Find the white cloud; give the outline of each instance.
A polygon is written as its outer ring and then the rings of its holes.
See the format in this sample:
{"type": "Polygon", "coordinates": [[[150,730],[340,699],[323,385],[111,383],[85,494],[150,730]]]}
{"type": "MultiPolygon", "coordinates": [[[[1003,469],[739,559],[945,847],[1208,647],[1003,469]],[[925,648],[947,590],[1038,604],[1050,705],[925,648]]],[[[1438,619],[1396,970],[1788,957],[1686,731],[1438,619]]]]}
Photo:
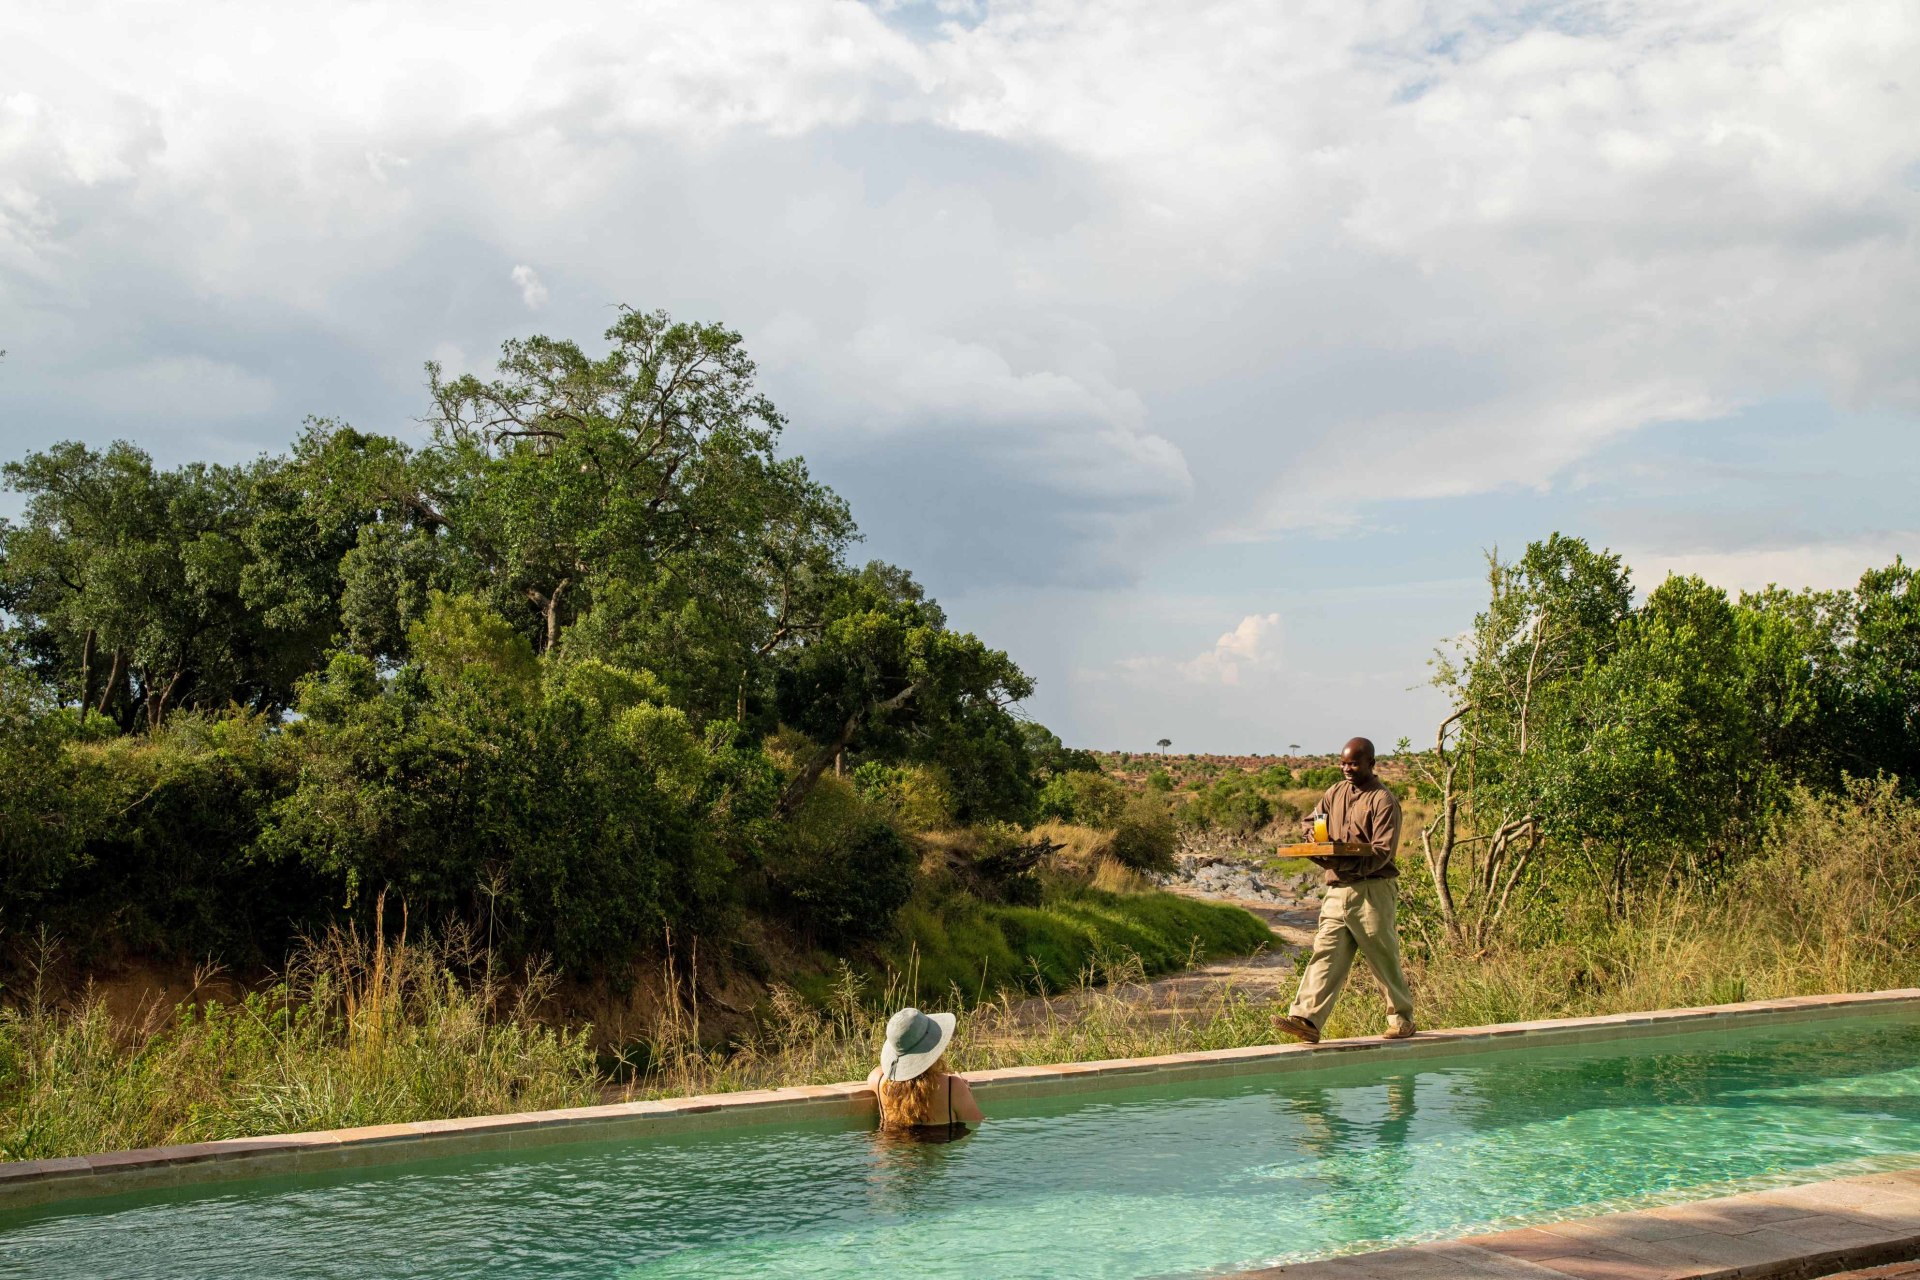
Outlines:
{"type": "MultiPolygon", "coordinates": [[[[532,15],[503,1],[262,9],[237,26],[220,6],[78,0],[11,13],[0,64],[0,421],[29,448],[72,434],[170,436],[187,452],[204,413],[234,442],[277,447],[307,411],[409,432],[421,407],[421,359],[484,369],[501,340],[530,328],[590,341],[622,302],[738,327],[817,473],[846,489],[875,541],[943,588],[1139,581],[1211,536],[1261,541],[1404,522],[1408,503],[1452,504],[1464,562],[1483,540],[1479,495],[1563,493],[1633,439],[1788,395],[1861,413],[1920,416],[1920,130],[1920,11],[1907,0],[1568,0],[1308,0],[880,2],[554,0],[532,15]]],[[[1157,660],[1247,681],[1258,666],[1215,649],[1157,660]]],[[[1804,521],[1852,544],[1863,520],[1834,495],[1804,521]]],[[[1300,670],[1318,665],[1302,619],[1290,616],[1300,670]]]]}
{"type": "MultiPolygon", "coordinates": [[[[1849,403],[1920,407],[1920,385],[1904,337],[1920,327],[1920,213],[1909,177],[1920,157],[1919,13],[1900,0],[1672,5],[1641,0],[1547,10],[1519,0],[1293,6],[1233,0],[1173,8],[1143,0],[943,4],[921,40],[888,23],[889,4],[611,5],[561,0],[531,22],[506,5],[367,7],[261,16],[242,37],[204,6],[156,4],[133,16],[83,3],[36,10],[0,61],[12,92],[0,112],[0,265],[62,293],[106,245],[149,256],[210,301],[302,311],[333,327],[360,277],[396,267],[448,232],[542,258],[643,306],[685,288],[737,322],[802,309],[818,344],[795,361],[842,355],[880,391],[843,381],[823,410],[879,401],[983,408],[990,423],[1029,409],[1054,424],[1075,397],[1089,435],[1042,429],[1032,459],[1064,483],[1179,496],[1187,491],[1178,424],[1152,421],[1155,397],[1249,363],[1307,368],[1334,352],[1400,403],[1342,410],[1339,386],[1242,425],[1336,462],[1317,474],[1367,504],[1549,482],[1608,438],[1813,382],[1849,403]],[[846,136],[882,156],[889,132],[918,139],[905,166],[854,154],[798,173],[737,140],[846,136]],[[973,138],[995,139],[1026,172],[993,189],[937,165],[973,138]],[[1441,397],[1400,354],[1439,346],[1474,358],[1482,377],[1441,397]],[[1343,446],[1373,435],[1394,455],[1360,475],[1336,463],[1343,446]],[[627,243],[580,232],[625,201],[627,243]],[[1074,345],[1105,353],[1097,377],[1064,363],[1074,345]],[[1227,311],[1253,324],[1179,323],[1227,311]]],[[[1285,495],[1216,519],[1246,533],[1294,525],[1285,495]]],[[[527,309],[550,301],[525,262],[512,273],[527,309]]],[[[416,353],[468,335],[412,334],[416,353]]]]}
{"type": "Polygon", "coordinates": [[[519,289],[523,303],[530,310],[537,311],[544,307],[549,299],[549,291],[534,268],[527,265],[521,264],[514,267],[511,273],[511,280],[519,289]]]}
{"type": "Polygon", "coordinates": [[[1459,498],[1500,489],[1548,489],[1570,467],[1605,442],[1652,425],[1692,422],[1724,416],[1736,406],[1716,401],[1707,390],[1672,381],[1582,393],[1564,385],[1555,397],[1538,390],[1469,409],[1388,414],[1346,426],[1311,450],[1294,472],[1270,492],[1250,523],[1222,530],[1227,538],[1261,537],[1285,529],[1333,535],[1353,528],[1391,501],[1459,498]]]}
{"type": "Polygon", "coordinates": [[[1214,647],[1175,667],[1184,677],[1198,682],[1234,685],[1240,683],[1242,672],[1251,669],[1276,667],[1279,661],[1280,617],[1278,613],[1247,615],[1233,628],[1220,636],[1214,647]]]}
{"type": "Polygon", "coordinates": [[[1139,655],[1119,659],[1112,666],[1112,673],[1131,683],[1160,684],[1170,675],[1197,685],[1238,686],[1243,675],[1257,672],[1271,674],[1280,669],[1281,614],[1275,613],[1249,614],[1216,639],[1212,647],[1182,661],[1157,656],[1139,655]]]}
{"type": "Polygon", "coordinates": [[[1867,569],[1883,568],[1901,556],[1911,563],[1920,557],[1920,530],[1883,533],[1861,538],[1793,545],[1762,546],[1733,549],[1689,548],[1659,550],[1630,547],[1620,552],[1642,594],[1656,587],[1671,574],[1695,575],[1730,592],[1755,591],[1775,585],[1791,590],[1810,588],[1820,590],[1853,587],[1867,569]]]}

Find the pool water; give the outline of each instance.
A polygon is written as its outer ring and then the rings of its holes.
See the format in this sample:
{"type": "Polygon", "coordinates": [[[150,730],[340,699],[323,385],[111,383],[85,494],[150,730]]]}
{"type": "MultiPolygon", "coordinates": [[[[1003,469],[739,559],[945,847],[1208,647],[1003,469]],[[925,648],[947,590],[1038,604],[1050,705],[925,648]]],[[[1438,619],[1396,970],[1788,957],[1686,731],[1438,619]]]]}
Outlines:
{"type": "Polygon", "coordinates": [[[1920,1161],[1920,1020],[1883,1018],[1640,1042],[1347,1066],[1003,1104],[975,1135],[942,1144],[893,1142],[854,1124],[746,1128],[556,1151],[546,1158],[448,1160],[356,1174],[294,1176],[93,1201],[0,1216],[0,1275],[56,1280],[150,1277],[487,1277],[491,1280],[653,1280],[670,1277],[1161,1277],[1206,1274],[1556,1218],[1790,1177],[1920,1161]]]}

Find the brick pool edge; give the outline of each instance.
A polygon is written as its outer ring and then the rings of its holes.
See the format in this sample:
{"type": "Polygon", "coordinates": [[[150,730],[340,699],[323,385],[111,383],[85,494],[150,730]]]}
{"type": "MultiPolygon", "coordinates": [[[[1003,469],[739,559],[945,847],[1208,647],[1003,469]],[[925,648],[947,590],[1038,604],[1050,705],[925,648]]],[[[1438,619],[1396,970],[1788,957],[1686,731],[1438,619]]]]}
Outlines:
{"type": "MultiPolygon", "coordinates": [[[[874,1091],[862,1083],[794,1087],[460,1119],[436,1120],[220,1141],[0,1164],[0,1209],[24,1208],[75,1198],[287,1173],[338,1170],[502,1151],[522,1151],[575,1143],[624,1140],[696,1129],[866,1116],[874,1113],[874,1091]]],[[[1920,1012],[1920,988],[1859,994],[1799,997],[1707,1007],[1440,1030],[1397,1042],[1370,1038],[1252,1047],[1152,1057],[1001,1069],[967,1074],[984,1099],[1036,1097],[1214,1077],[1316,1068],[1339,1062],[1436,1058],[1514,1048],[1629,1040],[1715,1029],[1855,1016],[1877,1010],[1920,1012]]]]}
{"type": "Polygon", "coordinates": [[[1219,1280],[1573,1280],[1793,1280],[1830,1275],[1837,1270],[1920,1258],[1920,1169],[1838,1179],[1521,1228],[1503,1232],[1235,1273],[1219,1280]]]}

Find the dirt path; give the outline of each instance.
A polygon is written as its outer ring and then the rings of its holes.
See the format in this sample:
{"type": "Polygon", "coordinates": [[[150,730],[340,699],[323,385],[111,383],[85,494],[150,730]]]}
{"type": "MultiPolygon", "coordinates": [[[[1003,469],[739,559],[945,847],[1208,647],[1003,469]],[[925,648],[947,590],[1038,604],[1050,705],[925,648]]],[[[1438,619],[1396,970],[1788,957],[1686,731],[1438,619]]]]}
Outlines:
{"type": "MultiPolygon", "coordinates": [[[[1183,896],[1242,907],[1267,923],[1274,936],[1271,945],[1256,954],[1205,964],[1138,984],[1102,989],[1102,995],[1118,996],[1140,1007],[1155,1021],[1171,1021],[1177,1014],[1206,1005],[1229,987],[1259,1001],[1290,997],[1295,981],[1295,957],[1310,947],[1319,906],[1313,902],[1268,903],[1242,900],[1176,888],[1183,896]]],[[[1033,998],[1017,1003],[1012,1011],[1016,1025],[1032,1025],[1052,1018],[1073,1017],[1091,998],[1078,992],[1048,999],[1033,998]]]]}

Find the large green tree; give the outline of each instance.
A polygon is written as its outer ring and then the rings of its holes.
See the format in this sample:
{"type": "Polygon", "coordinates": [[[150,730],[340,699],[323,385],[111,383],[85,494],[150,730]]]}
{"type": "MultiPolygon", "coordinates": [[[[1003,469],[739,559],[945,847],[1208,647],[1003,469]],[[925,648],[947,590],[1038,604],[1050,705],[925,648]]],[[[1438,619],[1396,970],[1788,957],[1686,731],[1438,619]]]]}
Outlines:
{"type": "Polygon", "coordinates": [[[270,710],[285,706],[300,662],[284,660],[288,636],[245,601],[244,585],[251,554],[246,537],[252,518],[249,477],[242,469],[192,464],[169,471],[156,468],[147,454],[121,442],[101,451],[70,442],[5,465],[6,485],[27,497],[24,521],[0,527],[0,606],[16,620],[21,646],[64,698],[114,715],[124,727],[157,726],[172,709],[240,704],[270,710]]]}
{"type": "Polygon", "coordinates": [[[916,760],[941,766],[950,778],[961,819],[1028,816],[1035,796],[1027,733],[1008,708],[1032,693],[1032,680],[1002,651],[991,649],[971,634],[951,630],[942,611],[903,570],[877,562],[842,578],[819,637],[792,652],[779,671],[779,708],[782,720],[808,734],[819,745],[800,762],[781,799],[783,813],[795,810],[825,771],[852,751],[883,759],[916,760]]]}

